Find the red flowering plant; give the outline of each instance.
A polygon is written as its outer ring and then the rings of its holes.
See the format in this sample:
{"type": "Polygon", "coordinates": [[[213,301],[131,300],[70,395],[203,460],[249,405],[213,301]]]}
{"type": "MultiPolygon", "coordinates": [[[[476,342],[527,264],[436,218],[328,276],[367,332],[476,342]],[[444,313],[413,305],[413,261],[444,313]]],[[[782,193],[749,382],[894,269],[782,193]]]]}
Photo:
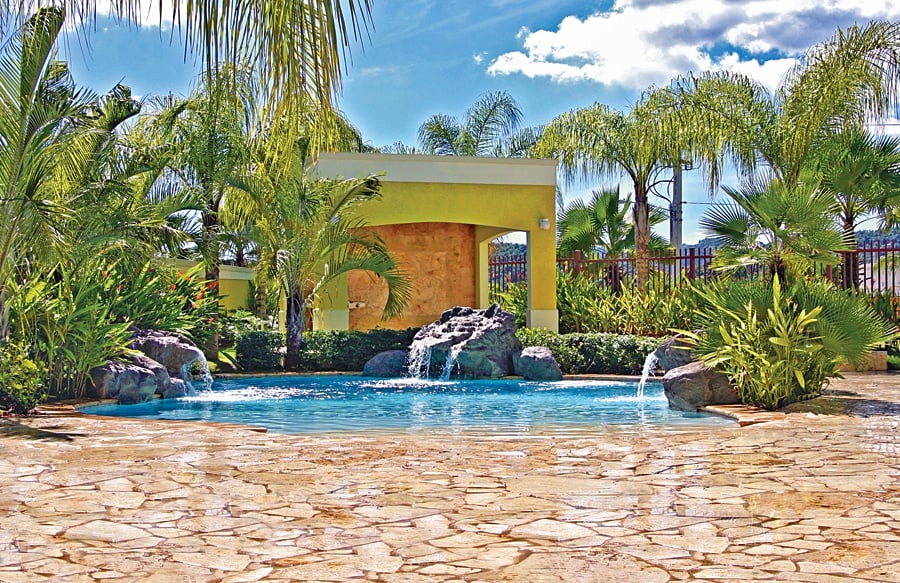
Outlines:
{"type": "Polygon", "coordinates": [[[214,282],[209,282],[202,277],[202,265],[183,272],[177,272],[174,268],[149,262],[134,273],[121,273],[119,267],[114,265],[104,270],[104,276],[110,283],[104,287],[104,293],[117,320],[127,322],[138,328],[162,330],[182,334],[201,346],[214,332],[219,298],[214,282]]]}

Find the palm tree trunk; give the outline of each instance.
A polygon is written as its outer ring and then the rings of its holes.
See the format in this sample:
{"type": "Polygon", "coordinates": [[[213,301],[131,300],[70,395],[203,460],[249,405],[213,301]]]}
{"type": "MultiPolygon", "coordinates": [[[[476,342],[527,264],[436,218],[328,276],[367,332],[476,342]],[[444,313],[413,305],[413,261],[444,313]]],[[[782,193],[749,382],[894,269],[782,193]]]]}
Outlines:
{"type": "Polygon", "coordinates": [[[287,302],[286,327],[286,343],[285,370],[296,370],[299,368],[300,352],[303,342],[303,334],[305,326],[305,299],[299,291],[294,290],[287,302]]]}
{"type": "Polygon", "coordinates": [[[638,288],[644,289],[649,279],[649,248],[650,236],[648,195],[643,186],[635,182],[635,199],[633,211],[635,230],[635,258],[638,288]]]}
{"type": "MultiPolygon", "coordinates": [[[[219,291],[219,270],[218,223],[217,214],[213,211],[207,210],[202,213],[202,233],[203,243],[207,254],[206,258],[205,280],[217,295],[219,291]]],[[[213,361],[218,361],[219,343],[218,332],[213,332],[203,349],[204,354],[207,359],[213,361]]],[[[215,311],[218,313],[218,306],[215,311]]]]}
{"type": "Polygon", "coordinates": [[[256,271],[256,296],[255,300],[256,304],[256,313],[258,319],[266,321],[268,317],[267,308],[267,278],[265,272],[265,268],[258,263],[256,271]]]}
{"type": "Polygon", "coordinates": [[[854,226],[852,220],[849,224],[845,219],[843,226],[844,233],[853,244],[852,250],[842,252],[843,273],[842,282],[842,288],[847,289],[858,290],[860,285],[859,270],[859,257],[857,249],[854,226]]]}

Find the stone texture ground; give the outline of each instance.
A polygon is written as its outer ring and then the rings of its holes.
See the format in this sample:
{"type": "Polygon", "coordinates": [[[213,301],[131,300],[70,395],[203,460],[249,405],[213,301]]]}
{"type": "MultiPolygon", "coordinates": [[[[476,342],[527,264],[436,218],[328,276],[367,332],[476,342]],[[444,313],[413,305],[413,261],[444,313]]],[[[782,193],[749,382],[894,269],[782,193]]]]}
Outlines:
{"type": "Polygon", "coordinates": [[[812,415],[806,403],[781,421],[701,430],[600,430],[594,433],[513,435],[439,434],[292,436],[259,433],[236,427],[67,416],[1,422],[0,430],[0,581],[224,581],[531,582],[802,581],[900,581],[900,376],[852,375],[835,386],[859,395],[831,397],[815,406],[830,414],[812,415]]]}

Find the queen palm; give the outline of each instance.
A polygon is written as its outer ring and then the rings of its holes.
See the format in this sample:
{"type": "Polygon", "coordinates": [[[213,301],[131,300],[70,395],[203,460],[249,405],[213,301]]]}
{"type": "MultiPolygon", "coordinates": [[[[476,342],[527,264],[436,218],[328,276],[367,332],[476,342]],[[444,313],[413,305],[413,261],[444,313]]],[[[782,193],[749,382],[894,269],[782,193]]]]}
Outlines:
{"type": "Polygon", "coordinates": [[[281,0],[244,0],[236,2],[197,2],[190,0],[147,2],[143,0],[114,0],[102,3],[95,0],[26,0],[22,2],[3,2],[0,6],[0,23],[16,19],[21,20],[41,6],[61,6],[82,20],[79,24],[92,25],[101,5],[108,8],[116,19],[139,23],[150,17],[172,17],[190,55],[199,56],[210,76],[218,70],[220,63],[245,64],[257,74],[266,93],[268,109],[273,118],[292,111],[307,98],[326,108],[332,107],[352,42],[362,40],[368,33],[371,23],[372,0],[299,0],[288,2],[281,0]]]}
{"type": "Polygon", "coordinates": [[[537,155],[558,158],[568,180],[587,179],[611,175],[626,175],[631,179],[634,196],[633,212],[635,231],[635,249],[638,285],[644,286],[649,277],[649,249],[651,238],[649,196],[656,186],[669,180],[663,177],[663,171],[682,161],[678,130],[672,123],[672,110],[662,108],[661,91],[646,92],[628,113],[624,113],[603,104],[599,104],[561,114],[546,126],[536,149],[537,155]]]}
{"type": "Polygon", "coordinates": [[[540,135],[540,128],[520,128],[522,113],[517,101],[505,91],[483,93],[467,111],[461,119],[447,114],[435,114],[421,125],[418,131],[419,144],[426,154],[465,156],[525,157],[540,135]]]}

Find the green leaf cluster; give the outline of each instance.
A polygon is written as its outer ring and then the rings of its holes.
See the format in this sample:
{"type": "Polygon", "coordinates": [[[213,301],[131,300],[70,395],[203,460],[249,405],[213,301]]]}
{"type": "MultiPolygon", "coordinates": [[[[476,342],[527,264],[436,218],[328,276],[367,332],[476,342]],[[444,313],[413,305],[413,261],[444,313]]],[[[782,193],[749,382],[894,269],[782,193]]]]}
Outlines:
{"type": "Polygon", "coordinates": [[[27,351],[17,344],[3,342],[0,346],[0,411],[7,411],[16,414],[24,414],[43,402],[46,397],[46,389],[43,376],[43,372],[32,359],[28,358],[27,351]]]}
{"type": "Polygon", "coordinates": [[[839,376],[839,368],[843,360],[858,364],[871,350],[897,337],[893,326],[879,317],[866,298],[854,294],[838,291],[821,282],[802,280],[785,287],[776,275],[770,282],[714,282],[697,291],[704,302],[696,312],[697,322],[703,333],[684,332],[695,353],[711,366],[727,374],[737,389],[743,402],[773,410],[793,402],[820,395],[829,379],[839,376]]]}

